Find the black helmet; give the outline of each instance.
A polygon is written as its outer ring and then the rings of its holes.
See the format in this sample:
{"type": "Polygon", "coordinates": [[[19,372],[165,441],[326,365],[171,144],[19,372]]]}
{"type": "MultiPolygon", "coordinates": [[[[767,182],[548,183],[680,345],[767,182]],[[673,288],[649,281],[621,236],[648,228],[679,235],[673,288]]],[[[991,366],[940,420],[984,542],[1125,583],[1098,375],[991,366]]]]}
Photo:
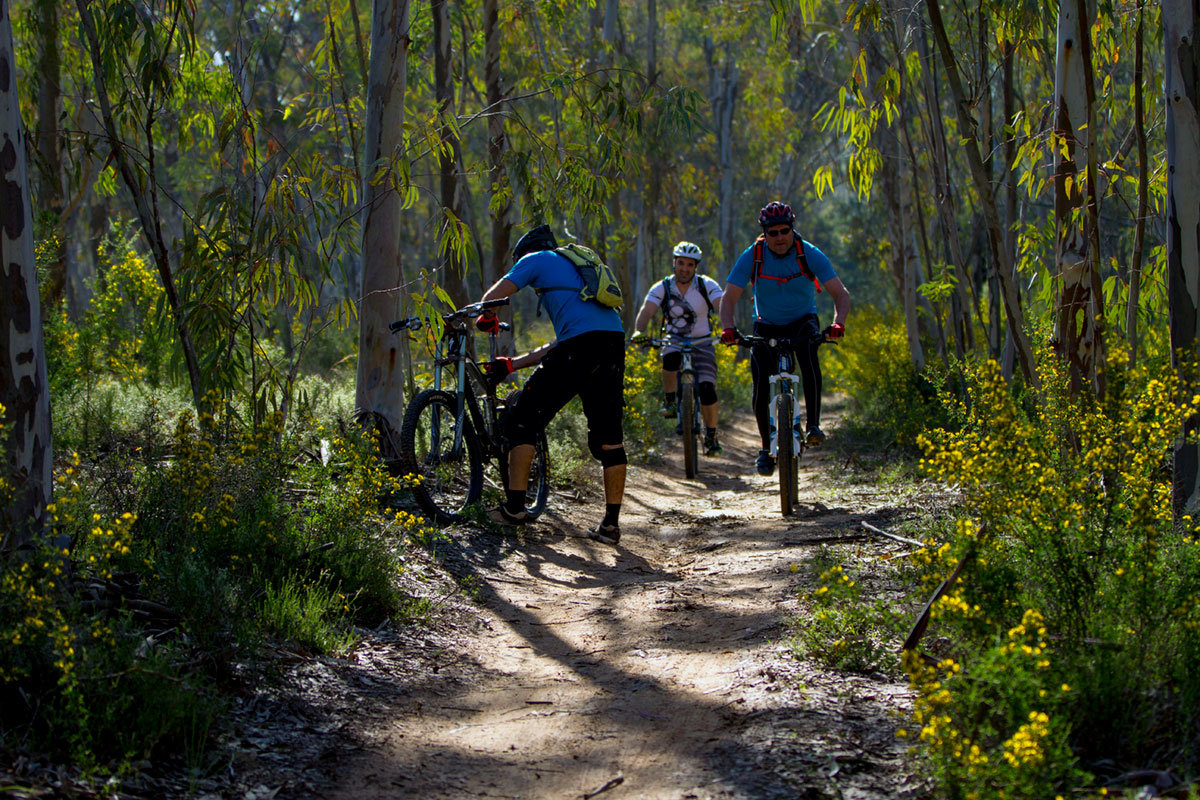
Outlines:
{"type": "Polygon", "coordinates": [[[759,224],[764,229],[776,224],[783,224],[792,225],[796,218],[789,205],[778,201],[772,201],[762,208],[758,217],[759,224]]]}
{"type": "Polygon", "coordinates": [[[535,251],[552,250],[558,246],[556,240],[548,225],[542,224],[525,233],[517,242],[512,253],[514,263],[524,256],[535,251]]]}

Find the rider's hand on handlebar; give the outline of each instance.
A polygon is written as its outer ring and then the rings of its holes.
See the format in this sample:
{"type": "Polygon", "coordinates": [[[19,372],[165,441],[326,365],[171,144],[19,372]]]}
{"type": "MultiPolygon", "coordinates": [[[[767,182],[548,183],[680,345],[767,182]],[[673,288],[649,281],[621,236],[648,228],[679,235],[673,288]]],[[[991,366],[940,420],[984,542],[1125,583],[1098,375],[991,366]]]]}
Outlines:
{"type": "Polygon", "coordinates": [[[515,370],[513,359],[509,357],[499,357],[485,364],[485,370],[489,378],[498,383],[503,380],[515,370]]]}
{"type": "Polygon", "coordinates": [[[475,324],[476,328],[481,331],[486,333],[493,334],[498,333],[500,329],[500,323],[498,318],[494,311],[488,309],[479,314],[476,319],[475,324]]]}
{"type": "Polygon", "coordinates": [[[722,344],[731,345],[737,344],[741,340],[741,336],[736,327],[730,327],[723,329],[720,340],[722,344]]]}
{"type": "Polygon", "coordinates": [[[635,330],[630,338],[630,342],[634,344],[641,345],[646,344],[649,338],[646,332],[635,330]]]}
{"type": "Polygon", "coordinates": [[[840,340],[844,335],[845,331],[843,323],[834,322],[828,330],[828,338],[833,341],[840,340]]]}

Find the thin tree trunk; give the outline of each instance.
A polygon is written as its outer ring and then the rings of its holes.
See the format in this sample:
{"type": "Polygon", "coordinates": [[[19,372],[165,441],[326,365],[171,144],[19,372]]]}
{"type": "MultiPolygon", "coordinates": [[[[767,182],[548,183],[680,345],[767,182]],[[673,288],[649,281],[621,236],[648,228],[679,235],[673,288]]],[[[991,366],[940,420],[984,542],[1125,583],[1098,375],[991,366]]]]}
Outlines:
{"type": "Polygon", "coordinates": [[[1062,0],[1057,33],[1058,49],[1055,86],[1056,116],[1053,151],[1055,163],[1056,268],[1063,284],[1057,315],[1056,349],[1067,364],[1071,391],[1078,392],[1086,381],[1100,395],[1104,390],[1103,349],[1103,311],[1098,272],[1099,246],[1094,137],[1094,91],[1092,75],[1089,17],[1085,0],[1062,0]]]}
{"type": "Polygon", "coordinates": [[[26,138],[20,115],[15,57],[8,1],[0,4],[0,196],[0,269],[5,288],[0,294],[0,404],[0,434],[4,439],[3,479],[10,497],[0,507],[0,555],[26,545],[44,529],[52,487],[52,460],[50,411],[43,332],[34,251],[32,211],[26,157],[26,138]]]}
{"type": "Polygon", "coordinates": [[[1145,231],[1148,212],[1148,165],[1143,86],[1144,66],[1143,50],[1144,28],[1144,3],[1139,0],[1137,8],[1137,23],[1135,35],[1135,64],[1134,73],[1135,131],[1139,164],[1138,187],[1138,203],[1135,226],[1135,237],[1129,279],[1129,286],[1126,316],[1126,325],[1130,356],[1130,366],[1136,366],[1139,347],[1138,311],[1145,231]]]}
{"type": "MultiPolygon", "coordinates": [[[[498,0],[484,0],[485,80],[487,106],[489,206],[491,221],[491,256],[484,284],[489,286],[504,274],[511,246],[512,218],[512,191],[505,164],[508,148],[505,120],[507,94],[501,70],[501,34],[498,18],[498,0]]],[[[511,330],[501,332],[500,351],[511,355],[514,351],[512,334],[511,330]]]]}
{"type": "MultiPolygon", "coordinates": [[[[1194,0],[1164,0],[1162,7],[1165,52],[1164,89],[1166,108],[1165,140],[1167,153],[1167,254],[1170,339],[1173,358],[1185,376],[1193,376],[1200,346],[1200,177],[1195,170],[1200,158],[1200,52],[1197,46],[1200,16],[1194,0]]],[[[1183,434],[1177,440],[1174,469],[1174,503],[1177,513],[1194,513],[1200,504],[1200,443],[1196,438],[1200,416],[1193,415],[1185,424],[1183,434]]]]}
{"type": "Polygon", "coordinates": [[[960,235],[950,177],[950,164],[934,62],[929,51],[924,29],[916,37],[919,55],[926,66],[923,70],[925,103],[929,122],[927,134],[930,148],[935,200],[946,249],[958,277],[951,299],[952,319],[951,327],[956,340],[956,353],[960,359],[975,348],[971,312],[979,309],[979,302],[974,298],[974,283],[960,235]]]}
{"type": "Polygon", "coordinates": [[[43,295],[43,316],[57,308],[63,297],[67,278],[67,262],[66,237],[63,216],[63,178],[59,142],[58,114],[60,109],[61,83],[61,60],[59,50],[59,16],[57,0],[35,0],[34,9],[37,26],[39,47],[38,80],[38,119],[36,131],[37,148],[41,169],[39,206],[50,212],[53,219],[53,255],[48,261],[46,286],[43,295]]]}
{"type": "Polygon", "coordinates": [[[394,430],[399,428],[404,406],[404,382],[408,367],[407,338],[391,334],[388,324],[404,315],[400,241],[401,197],[396,188],[401,179],[395,163],[405,157],[402,137],[409,37],[409,0],[375,0],[373,7],[370,66],[365,114],[365,174],[363,187],[362,258],[359,307],[360,339],[355,403],[360,414],[380,417],[394,430]]]}
{"type": "MultiPolygon", "coordinates": [[[[435,55],[435,90],[440,123],[439,132],[442,148],[439,158],[440,176],[440,197],[442,208],[451,212],[460,221],[465,220],[457,173],[459,144],[456,126],[453,122],[454,108],[454,89],[451,68],[451,44],[448,14],[448,0],[431,0],[435,55]]],[[[464,281],[464,260],[454,253],[454,248],[447,248],[440,260],[443,286],[457,308],[467,304],[464,281]]],[[[447,237],[452,234],[444,221],[440,236],[447,237]]]]}
{"type": "MultiPolygon", "coordinates": [[[[709,79],[709,97],[713,112],[718,155],[718,238],[729,260],[737,256],[733,222],[735,165],[733,155],[733,122],[740,85],[740,74],[735,60],[733,47],[727,44],[722,47],[724,57],[721,64],[717,64],[716,46],[711,38],[705,38],[704,49],[709,79]]],[[[764,203],[773,198],[766,198],[764,203]]]]}
{"type": "Polygon", "coordinates": [[[984,214],[993,258],[995,262],[1009,328],[1014,340],[1016,354],[1026,381],[1031,387],[1038,384],[1032,351],[1026,332],[1012,265],[1004,248],[1004,233],[992,195],[990,183],[979,149],[977,125],[970,112],[970,101],[961,84],[957,63],[945,30],[937,0],[926,0],[930,21],[946,71],[957,113],[960,135],[966,139],[964,149],[984,214]]]}

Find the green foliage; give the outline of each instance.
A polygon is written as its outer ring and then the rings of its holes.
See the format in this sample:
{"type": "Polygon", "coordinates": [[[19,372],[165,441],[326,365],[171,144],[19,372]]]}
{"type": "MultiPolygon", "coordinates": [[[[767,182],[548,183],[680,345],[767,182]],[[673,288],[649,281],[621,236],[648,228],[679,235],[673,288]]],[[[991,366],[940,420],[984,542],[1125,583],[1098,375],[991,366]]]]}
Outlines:
{"type": "MultiPolygon", "coordinates": [[[[861,576],[852,577],[830,552],[824,552],[810,561],[810,566],[820,586],[801,596],[807,606],[806,612],[796,620],[793,647],[797,654],[813,658],[835,668],[861,672],[887,671],[895,668],[894,651],[905,620],[896,603],[896,597],[886,594],[868,598],[860,584],[861,576]]],[[[878,571],[882,564],[873,564],[870,571],[878,571]]]]}
{"type": "Polygon", "coordinates": [[[326,432],[313,422],[285,433],[278,414],[257,428],[246,426],[225,407],[195,422],[188,411],[177,417],[173,434],[161,435],[162,420],[136,437],[117,430],[112,441],[119,445],[93,464],[76,455],[58,474],[48,541],[69,541],[68,550],[45,549],[5,569],[0,589],[0,670],[0,742],[24,741],[102,771],[120,771],[157,752],[200,752],[220,706],[217,698],[231,661],[252,662],[264,641],[279,641],[292,650],[335,653],[354,641],[354,629],[421,610],[396,585],[403,551],[414,540],[428,537],[427,525],[406,511],[390,510],[383,501],[405,491],[403,483],[390,479],[373,453],[373,445],[356,437],[332,437],[327,465],[308,459],[326,432]],[[147,631],[145,619],[123,607],[169,615],[147,631]]]}
{"type": "Polygon", "coordinates": [[[1169,454],[1184,419],[1195,412],[1200,400],[1160,363],[1129,370],[1119,357],[1108,366],[1114,379],[1106,397],[1070,396],[1056,359],[1046,356],[1040,373],[1043,395],[1016,398],[992,363],[966,369],[965,393],[944,396],[945,406],[962,427],[936,430],[924,439],[926,472],[963,492],[963,516],[940,548],[926,551],[918,564],[927,591],[963,556],[969,565],[952,590],[934,606],[931,628],[945,644],[936,668],[912,658],[906,663],[919,694],[916,717],[922,749],[951,796],[1041,797],[1082,784],[1075,759],[1093,771],[1100,760],[1192,769],[1199,755],[1194,734],[1200,674],[1194,667],[1200,646],[1200,559],[1194,523],[1186,517],[1178,527],[1172,516],[1169,454]]]}
{"type": "Polygon", "coordinates": [[[918,375],[912,366],[902,321],[869,308],[855,313],[853,338],[848,337],[838,348],[822,348],[822,362],[827,384],[848,397],[847,430],[860,445],[877,452],[897,445],[906,451],[915,451],[918,436],[932,423],[942,418],[932,380],[946,381],[931,370],[928,377],[918,375]]]}

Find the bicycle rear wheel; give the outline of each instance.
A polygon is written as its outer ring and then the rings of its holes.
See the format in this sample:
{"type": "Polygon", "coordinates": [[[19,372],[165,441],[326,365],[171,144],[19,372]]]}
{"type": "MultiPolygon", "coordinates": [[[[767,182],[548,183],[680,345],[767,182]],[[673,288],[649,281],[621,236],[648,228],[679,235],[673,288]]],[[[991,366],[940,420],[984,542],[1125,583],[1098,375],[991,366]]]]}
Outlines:
{"type": "Polygon", "coordinates": [[[422,392],[407,406],[400,433],[401,461],[407,473],[418,476],[421,482],[413,489],[414,496],[421,508],[437,523],[447,524],[463,521],[463,511],[470,505],[478,502],[482,493],[483,471],[479,441],[468,417],[464,414],[461,431],[458,430],[456,397],[448,392],[430,389],[422,392]]]}
{"type": "MultiPolygon", "coordinates": [[[[536,519],[546,508],[550,488],[548,446],[544,430],[537,435],[526,493],[526,513],[536,519]]],[[[508,489],[508,471],[507,452],[502,452],[498,458],[501,489],[508,489]]],[[[503,414],[509,413],[515,406],[522,390],[515,390],[505,397],[503,414]]],[[[502,421],[497,427],[502,431],[505,429],[502,421]]]]}
{"type": "Polygon", "coordinates": [[[696,413],[694,375],[684,374],[680,376],[679,390],[685,476],[693,479],[698,473],[698,463],[699,431],[696,425],[696,413]]]}
{"type": "Polygon", "coordinates": [[[776,420],[778,441],[777,450],[777,465],[779,480],[779,493],[781,504],[781,512],[783,516],[791,516],[798,494],[797,480],[798,466],[794,443],[794,420],[793,397],[789,394],[780,394],[776,401],[776,420]]]}

